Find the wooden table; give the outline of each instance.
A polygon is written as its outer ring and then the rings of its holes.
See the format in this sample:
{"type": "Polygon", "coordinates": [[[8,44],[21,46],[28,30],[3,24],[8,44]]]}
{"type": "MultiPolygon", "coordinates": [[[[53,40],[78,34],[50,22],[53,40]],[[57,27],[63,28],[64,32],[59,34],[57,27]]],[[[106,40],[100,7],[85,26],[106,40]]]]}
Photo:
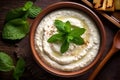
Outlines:
{"type": "MultiPolygon", "coordinates": [[[[26,1],[27,0],[1,0],[0,3],[0,51],[3,51],[7,53],[13,58],[15,64],[18,57],[23,57],[25,59],[26,63],[26,68],[24,73],[20,80],[67,80],[65,79],[74,80],[87,80],[88,77],[92,72],[98,64],[95,65],[94,68],[83,75],[72,78],[65,78],[59,77],[52,75],[44,70],[39,66],[38,66],[33,58],[32,53],[30,48],[29,39],[29,34],[23,39],[19,41],[15,42],[7,41],[3,40],[1,36],[4,23],[5,15],[10,9],[22,6],[26,1]]],[[[113,56],[103,68],[98,75],[95,80],[120,80],[120,75],[119,77],[120,71],[120,51],[113,56]]],[[[106,48],[105,47],[104,56],[103,54],[99,62],[103,59],[111,47],[112,42],[114,35],[117,31],[120,28],[118,28],[106,19],[97,13],[96,13],[100,18],[104,25],[106,31],[107,37],[106,35],[107,39],[106,48]]],[[[61,1],[64,1],[62,0],[32,0],[35,4],[43,8],[44,8],[50,4],[61,1]]],[[[12,76],[12,72],[0,72],[0,80],[13,80],[12,76]]],[[[77,1],[77,0],[75,1],[84,5],[81,1],[77,1]]],[[[30,20],[30,21],[32,25],[33,20],[30,20]]],[[[66,1],[68,0],[63,0],[66,1]]],[[[73,1],[75,0],[71,0],[73,1]]]]}

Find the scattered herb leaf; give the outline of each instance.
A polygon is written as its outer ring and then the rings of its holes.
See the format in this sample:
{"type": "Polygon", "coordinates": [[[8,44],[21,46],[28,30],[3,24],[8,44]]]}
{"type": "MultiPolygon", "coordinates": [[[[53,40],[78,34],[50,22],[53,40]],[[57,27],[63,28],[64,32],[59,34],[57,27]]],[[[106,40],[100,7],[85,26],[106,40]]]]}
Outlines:
{"type": "Polygon", "coordinates": [[[7,22],[13,19],[20,18],[22,18],[26,13],[26,11],[23,11],[21,7],[19,8],[13,9],[9,11],[8,12],[6,15],[5,22],[7,22]]]}
{"type": "Polygon", "coordinates": [[[40,13],[42,9],[41,8],[36,6],[32,6],[28,11],[28,17],[30,18],[34,18],[40,13]]]}
{"type": "Polygon", "coordinates": [[[25,37],[29,30],[29,25],[27,21],[22,19],[17,19],[19,18],[15,19],[14,19],[5,24],[2,34],[2,36],[4,39],[8,39],[13,40],[20,39],[24,37],[25,37]]]}
{"type": "Polygon", "coordinates": [[[27,1],[24,5],[22,9],[23,11],[27,11],[28,10],[33,6],[33,2],[29,1],[27,1]]]}
{"type": "Polygon", "coordinates": [[[17,64],[14,70],[13,76],[15,80],[19,80],[19,79],[22,75],[24,71],[25,67],[25,62],[23,58],[19,58],[19,61],[18,59],[17,64]]]}
{"type": "Polygon", "coordinates": [[[41,12],[41,8],[38,7],[32,4],[34,3],[30,1],[27,1],[24,5],[24,6],[14,9],[10,10],[7,14],[6,16],[5,23],[2,33],[2,38],[4,39],[15,40],[24,38],[29,31],[29,25],[27,20],[28,16],[30,18],[34,18],[41,12]]]}
{"type": "Polygon", "coordinates": [[[0,52],[0,71],[10,71],[16,66],[14,66],[12,58],[10,56],[3,52],[0,52]]]}
{"type": "Polygon", "coordinates": [[[0,71],[4,71],[5,72],[9,71],[14,70],[13,74],[13,78],[16,80],[20,80],[19,79],[22,75],[25,69],[25,62],[23,58],[19,58],[19,60],[17,62],[16,67],[14,64],[12,59],[8,54],[4,52],[0,52],[0,71]]]}

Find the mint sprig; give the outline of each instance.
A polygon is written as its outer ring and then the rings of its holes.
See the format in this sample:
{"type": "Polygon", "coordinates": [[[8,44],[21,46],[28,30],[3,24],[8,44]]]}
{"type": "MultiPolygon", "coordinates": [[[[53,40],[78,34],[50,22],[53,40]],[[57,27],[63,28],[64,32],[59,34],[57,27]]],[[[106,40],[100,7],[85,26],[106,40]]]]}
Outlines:
{"type": "Polygon", "coordinates": [[[29,24],[27,20],[29,18],[34,18],[41,12],[41,8],[34,5],[33,6],[33,2],[29,1],[27,1],[22,7],[16,8],[11,10],[6,14],[5,23],[2,33],[2,37],[3,39],[16,40],[21,39],[25,37],[29,31],[29,24]]]}
{"type": "Polygon", "coordinates": [[[67,51],[69,47],[70,42],[71,43],[75,43],[76,45],[80,45],[84,44],[84,40],[81,36],[83,33],[84,35],[85,29],[86,28],[80,28],[74,25],[70,25],[72,24],[68,21],[64,22],[60,20],[55,20],[54,24],[58,31],[59,32],[51,36],[48,40],[49,43],[53,43],[58,42],[62,43],[60,50],[61,53],[63,53],[67,51]]]}
{"type": "Polygon", "coordinates": [[[14,65],[13,60],[8,54],[4,52],[0,52],[0,71],[4,71],[5,72],[14,70],[13,71],[13,77],[15,80],[19,80],[19,79],[22,75],[25,69],[25,62],[23,58],[19,58],[16,65],[14,65]]]}

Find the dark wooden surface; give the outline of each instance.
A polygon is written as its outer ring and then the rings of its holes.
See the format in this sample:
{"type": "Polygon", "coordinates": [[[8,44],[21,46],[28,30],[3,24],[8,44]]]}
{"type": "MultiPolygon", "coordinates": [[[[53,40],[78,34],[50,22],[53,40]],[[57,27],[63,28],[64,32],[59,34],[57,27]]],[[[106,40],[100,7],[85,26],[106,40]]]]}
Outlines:
{"type": "MultiPolygon", "coordinates": [[[[96,64],[93,69],[84,74],[83,75],[72,78],[66,78],[58,77],[54,75],[52,75],[44,70],[39,66],[38,66],[33,58],[32,53],[30,48],[29,39],[29,34],[23,39],[17,42],[6,41],[2,39],[2,36],[1,36],[4,23],[5,15],[10,9],[22,6],[26,1],[27,0],[1,0],[0,3],[0,51],[3,51],[9,54],[13,59],[16,64],[17,57],[23,57],[25,59],[26,63],[26,68],[24,73],[20,80],[68,80],[66,79],[73,80],[87,80],[87,79],[92,72],[95,68],[98,65],[96,64]]],[[[120,51],[116,53],[115,54],[111,59],[110,59],[97,76],[95,80],[120,80],[120,75],[119,77],[120,71],[120,51]]],[[[115,34],[119,28],[118,28],[106,19],[97,13],[96,13],[100,18],[104,25],[106,31],[107,37],[106,35],[107,40],[106,47],[104,53],[99,61],[100,62],[105,56],[111,47],[113,38],[115,34]]],[[[62,0],[33,0],[34,3],[39,6],[43,8],[44,8],[50,4],[61,1],[64,1],[62,0]]],[[[0,80],[13,80],[12,76],[12,72],[0,72],[0,80]]],[[[77,2],[84,5],[81,1],[73,0],[71,1],[77,2]]],[[[30,20],[30,21],[32,25],[33,20],[30,20]]],[[[67,0],[63,0],[65,1],[67,0]]]]}

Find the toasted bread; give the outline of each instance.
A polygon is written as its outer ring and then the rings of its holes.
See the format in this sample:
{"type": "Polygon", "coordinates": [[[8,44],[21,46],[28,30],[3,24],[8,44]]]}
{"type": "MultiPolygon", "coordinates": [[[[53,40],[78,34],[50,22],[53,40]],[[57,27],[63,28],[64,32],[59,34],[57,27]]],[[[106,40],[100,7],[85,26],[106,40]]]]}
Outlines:
{"type": "Polygon", "coordinates": [[[114,5],[113,0],[93,0],[94,5],[95,4],[94,8],[98,9],[97,10],[110,11],[114,11],[115,7],[114,9],[114,5]]]}
{"type": "Polygon", "coordinates": [[[120,0],[114,0],[115,9],[118,10],[120,10],[120,0]]]}
{"type": "Polygon", "coordinates": [[[101,1],[103,0],[93,0],[94,8],[98,8],[102,6],[101,1]]]}
{"type": "Polygon", "coordinates": [[[107,0],[107,6],[105,7],[109,8],[113,6],[114,4],[113,5],[113,0],[107,0]]]}
{"type": "Polygon", "coordinates": [[[107,0],[104,0],[101,7],[96,9],[99,10],[106,10],[106,5],[107,7],[106,3],[107,5],[107,0]]]}

